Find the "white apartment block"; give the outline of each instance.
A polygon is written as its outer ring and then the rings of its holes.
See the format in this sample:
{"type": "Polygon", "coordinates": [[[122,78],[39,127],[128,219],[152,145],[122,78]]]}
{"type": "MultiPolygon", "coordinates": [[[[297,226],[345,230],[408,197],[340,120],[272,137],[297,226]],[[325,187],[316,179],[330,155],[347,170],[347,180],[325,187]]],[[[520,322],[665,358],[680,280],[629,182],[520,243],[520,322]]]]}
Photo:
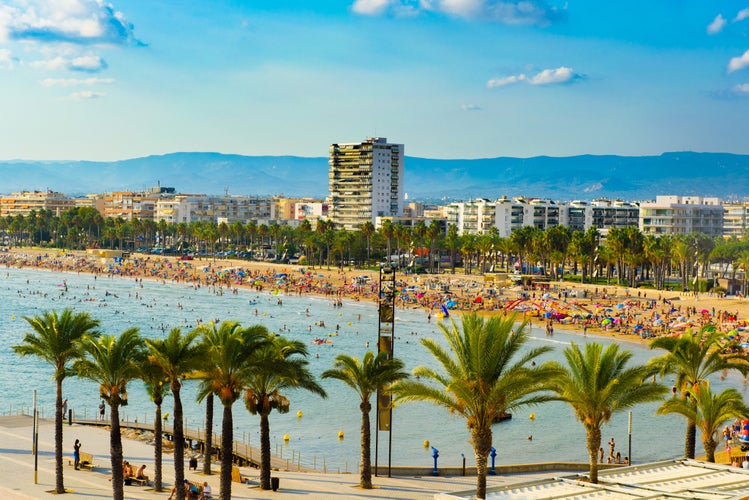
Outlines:
{"type": "Polygon", "coordinates": [[[509,199],[505,197],[496,200],[478,199],[466,202],[453,202],[446,209],[447,224],[456,224],[459,234],[485,234],[493,227],[497,227],[500,237],[508,237],[513,230],[526,226],[534,226],[540,229],[546,229],[560,224],[560,207],[556,202],[546,199],[529,199],[521,198],[509,199]]]}
{"type": "Polygon", "coordinates": [[[15,192],[9,195],[0,197],[0,216],[11,216],[20,215],[27,216],[33,211],[38,212],[42,210],[50,210],[54,216],[59,216],[63,212],[75,207],[75,201],[61,193],[48,190],[46,191],[25,191],[15,192]]]}
{"type": "Polygon", "coordinates": [[[657,236],[667,234],[687,234],[695,232],[703,233],[713,237],[723,235],[723,219],[724,211],[721,199],[693,196],[657,196],[655,202],[644,202],[640,204],[639,229],[644,234],[652,234],[657,236]]]}
{"type": "Polygon", "coordinates": [[[340,143],[330,145],[329,167],[329,218],[339,227],[349,230],[358,229],[365,222],[375,223],[377,217],[402,215],[404,199],[403,177],[404,173],[404,146],[400,144],[389,144],[385,138],[367,138],[362,143],[340,143]]]}
{"type": "Polygon", "coordinates": [[[592,227],[602,230],[632,226],[639,227],[639,206],[635,203],[619,200],[598,199],[589,202],[577,200],[561,205],[562,213],[562,224],[568,227],[573,231],[585,231],[592,227]]]}
{"type": "Polygon", "coordinates": [[[225,222],[229,223],[238,222],[246,223],[250,221],[271,220],[275,219],[275,210],[276,206],[274,198],[268,197],[234,196],[215,196],[183,194],[157,200],[154,218],[157,222],[163,220],[168,223],[188,223],[196,221],[225,222]]]}
{"type": "Polygon", "coordinates": [[[745,201],[741,202],[723,202],[723,237],[727,239],[735,237],[742,240],[749,230],[749,202],[745,201]]]}

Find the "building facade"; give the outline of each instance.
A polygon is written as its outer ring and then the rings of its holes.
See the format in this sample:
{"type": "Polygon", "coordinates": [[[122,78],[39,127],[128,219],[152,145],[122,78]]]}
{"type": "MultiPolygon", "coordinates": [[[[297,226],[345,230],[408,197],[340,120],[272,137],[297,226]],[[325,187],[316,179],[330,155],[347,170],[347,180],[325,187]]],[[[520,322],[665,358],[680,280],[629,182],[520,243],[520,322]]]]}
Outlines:
{"type": "Polygon", "coordinates": [[[706,234],[710,237],[723,236],[723,217],[724,213],[722,201],[718,198],[710,198],[694,196],[657,196],[655,202],[644,202],[640,204],[639,229],[644,234],[652,234],[657,236],[667,234],[687,234],[695,232],[706,234]]]}
{"type": "Polygon", "coordinates": [[[367,138],[362,143],[340,143],[330,145],[329,168],[329,187],[330,191],[328,203],[329,217],[338,227],[349,230],[359,229],[365,222],[375,223],[377,217],[394,216],[402,215],[404,199],[403,177],[404,173],[404,146],[400,144],[389,144],[385,138],[367,138]]]}

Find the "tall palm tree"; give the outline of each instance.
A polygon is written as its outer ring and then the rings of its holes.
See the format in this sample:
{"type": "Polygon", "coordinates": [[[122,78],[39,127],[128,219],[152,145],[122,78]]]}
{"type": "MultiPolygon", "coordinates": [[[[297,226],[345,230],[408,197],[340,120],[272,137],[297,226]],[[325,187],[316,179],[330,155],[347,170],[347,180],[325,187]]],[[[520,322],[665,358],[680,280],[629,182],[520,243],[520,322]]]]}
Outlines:
{"type": "MultiPolygon", "coordinates": [[[[183,335],[179,328],[173,328],[165,339],[147,339],[145,343],[148,349],[148,361],[160,367],[168,381],[174,399],[173,420],[175,484],[182,485],[184,478],[184,438],[183,407],[180,393],[183,380],[197,370],[202,362],[203,346],[195,341],[200,332],[192,331],[183,335]]],[[[178,487],[175,494],[178,500],[184,499],[184,489],[178,487]]]]}
{"type": "Polygon", "coordinates": [[[598,482],[598,453],[601,442],[601,427],[610,421],[612,416],[641,403],[659,400],[668,390],[662,385],[645,381],[650,372],[646,366],[627,366],[632,356],[631,350],[620,351],[618,344],[610,344],[604,351],[600,343],[586,343],[583,351],[576,343],[572,344],[564,350],[567,367],[554,363],[562,371],[562,375],[555,378],[552,387],[559,397],[574,409],[576,417],[585,427],[590,469],[590,481],[595,484],[598,482]]]}
{"type": "MultiPolygon", "coordinates": [[[[726,370],[737,370],[743,373],[747,373],[747,362],[740,354],[723,353],[724,335],[717,331],[713,325],[704,325],[695,335],[689,328],[679,337],[659,337],[650,344],[651,349],[664,349],[666,353],[650,361],[650,365],[655,372],[659,373],[661,377],[673,373],[676,377],[676,388],[680,393],[680,397],[684,400],[692,387],[703,382],[712,374],[726,370]]],[[[687,415],[687,422],[685,445],[685,458],[694,458],[696,442],[696,422],[687,415]]]]}
{"type": "Polygon", "coordinates": [[[24,318],[33,331],[26,334],[21,344],[12,347],[13,351],[22,356],[34,356],[42,359],[52,366],[56,389],[55,412],[55,466],[56,484],[55,491],[59,494],[65,493],[62,462],[63,454],[63,442],[62,385],[63,381],[69,373],[70,364],[80,357],[79,344],[87,337],[94,337],[98,335],[99,320],[94,319],[87,313],[75,313],[70,309],[65,309],[59,314],[54,311],[44,313],[40,316],[24,318]]]}
{"type": "Polygon", "coordinates": [[[744,403],[743,396],[733,388],[729,388],[718,394],[711,393],[710,382],[706,380],[691,387],[688,392],[689,398],[673,398],[668,400],[657,410],[657,414],[666,414],[673,413],[681,415],[695,422],[701,433],[706,457],[708,462],[715,462],[715,452],[718,443],[717,436],[721,426],[729,419],[740,418],[748,414],[749,410],[744,403]]]}
{"type": "Polygon", "coordinates": [[[388,359],[387,353],[383,352],[376,355],[371,351],[367,351],[361,360],[357,358],[343,354],[336,357],[333,368],[323,372],[322,377],[335,379],[341,381],[356,391],[360,398],[360,410],[362,414],[361,431],[361,453],[360,486],[365,489],[372,489],[371,470],[371,428],[370,424],[371,398],[378,390],[386,390],[395,382],[408,378],[408,373],[404,371],[404,365],[402,361],[396,358],[388,359]]]}
{"type": "Polygon", "coordinates": [[[169,381],[166,376],[163,370],[157,365],[149,363],[144,363],[141,367],[141,371],[140,378],[144,383],[146,391],[151,400],[155,404],[154,427],[154,490],[158,492],[162,491],[163,487],[162,478],[163,474],[162,465],[162,403],[170,387],[169,381]]]}
{"type": "Polygon", "coordinates": [[[120,428],[119,408],[128,404],[127,385],[130,381],[137,379],[140,373],[138,365],[144,361],[143,342],[136,328],[131,328],[118,335],[104,335],[98,338],[88,338],[82,344],[86,357],[76,360],[73,367],[79,376],[99,384],[100,397],[110,406],[111,417],[110,440],[113,498],[119,500],[124,499],[123,482],[123,453],[120,428]]]}
{"type": "Polygon", "coordinates": [[[533,367],[534,360],[551,350],[548,346],[524,349],[529,336],[524,322],[513,332],[516,316],[483,318],[475,314],[462,316],[462,329],[451,318],[451,326],[439,324],[448,346],[431,339],[422,339],[422,343],[442,367],[442,373],[425,366],[418,366],[412,373],[429,383],[415,380],[403,381],[394,386],[395,401],[428,401],[464,417],[470,433],[476,459],[477,475],[477,498],[486,498],[487,457],[492,446],[492,425],[500,415],[518,408],[551,400],[551,395],[543,392],[548,389],[551,379],[559,374],[559,369],[544,363],[533,367]]]}
{"type": "Polygon", "coordinates": [[[251,414],[260,416],[261,464],[260,483],[261,489],[271,489],[271,461],[269,415],[274,409],[281,413],[288,413],[291,402],[281,391],[298,388],[312,392],[324,398],[328,395],[317,382],[307,367],[309,361],[305,359],[308,353],[304,343],[279,336],[273,338],[270,343],[258,351],[256,358],[257,366],[249,376],[244,395],[246,407],[251,414]]]}
{"type": "Polygon", "coordinates": [[[269,343],[268,330],[260,324],[244,328],[237,322],[225,321],[218,325],[203,325],[198,329],[204,336],[203,344],[207,346],[205,354],[205,362],[201,376],[202,380],[199,390],[199,395],[216,394],[223,405],[223,410],[221,443],[222,455],[220,482],[220,500],[231,500],[231,476],[233,459],[233,423],[232,406],[240,396],[256,366],[256,360],[259,351],[269,343]]]}

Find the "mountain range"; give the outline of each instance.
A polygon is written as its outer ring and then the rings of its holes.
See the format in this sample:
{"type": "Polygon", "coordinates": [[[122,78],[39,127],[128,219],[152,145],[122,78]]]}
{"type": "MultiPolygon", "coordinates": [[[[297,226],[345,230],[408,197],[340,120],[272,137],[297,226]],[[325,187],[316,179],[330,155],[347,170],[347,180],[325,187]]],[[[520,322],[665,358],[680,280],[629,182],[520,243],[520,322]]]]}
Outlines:
{"type": "MultiPolygon", "coordinates": [[[[527,158],[502,157],[482,159],[436,159],[406,157],[404,186],[410,200],[436,201],[523,196],[549,198],[556,200],[588,200],[602,197],[635,200],[653,199],[659,194],[715,196],[727,199],[749,197],[749,156],[724,153],[671,152],[655,156],[604,156],[588,155],[565,157],[542,156],[527,158]]],[[[158,185],[175,188],[178,193],[250,195],[279,195],[324,198],[328,192],[328,161],[326,157],[250,156],[194,152],[181,152],[109,162],[74,161],[39,161],[17,160],[0,162],[0,194],[23,190],[54,190],[71,196],[114,191],[139,190],[158,185]]]]}

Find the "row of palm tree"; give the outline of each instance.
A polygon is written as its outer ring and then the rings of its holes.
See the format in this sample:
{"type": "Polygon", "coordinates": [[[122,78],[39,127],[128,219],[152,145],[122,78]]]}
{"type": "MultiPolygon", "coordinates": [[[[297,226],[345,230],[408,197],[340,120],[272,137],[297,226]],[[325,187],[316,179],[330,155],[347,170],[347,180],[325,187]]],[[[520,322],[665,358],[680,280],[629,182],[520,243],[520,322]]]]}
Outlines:
{"type": "MultiPolygon", "coordinates": [[[[550,227],[544,230],[531,226],[516,229],[507,237],[501,237],[495,226],[485,234],[460,234],[453,223],[445,231],[438,221],[419,221],[409,228],[386,219],[378,230],[369,221],[356,231],[339,230],[327,219],[318,220],[314,225],[305,219],[296,228],[273,221],[269,224],[201,221],[173,224],[145,219],[104,218],[95,208],[78,206],[57,216],[47,210],[33,211],[28,215],[0,216],[0,231],[12,245],[32,244],[68,248],[80,248],[96,246],[120,249],[132,249],[170,242],[174,247],[210,253],[233,250],[253,250],[255,256],[271,254],[281,260],[302,253],[311,266],[353,261],[364,263],[378,262],[393,255],[403,256],[417,253],[427,258],[424,267],[431,272],[438,271],[445,255],[453,272],[461,259],[466,273],[513,269],[515,265],[527,271],[539,265],[547,275],[557,278],[560,270],[571,268],[584,282],[595,276],[606,276],[608,282],[615,276],[618,284],[634,284],[644,280],[651,281],[656,289],[663,289],[667,275],[679,276],[685,289],[695,276],[695,269],[701,269],[701,278],[706,278],[709,263],[720,265],[722,277],[743,270],[745,279],[749,268],[749,244],[747,240],[712,238],[700,233],[677,235],[644,235],[636,227],[610,228],[604,240],[596,227],[583,231],[573,231],[563,226],[550,227]]],[[[403,257],[400,264],[407,265],[411,259],[403,257]]]]}
{"type": "MultiPolygon", "coordinates": [[[[358,392],[362,417],[360,485],[371,489],[370,436],[371,396],[380,389],[394,395],[394,402],[428,401],[466,419],[477,463],[477,498],[486,497],[487,458],[493,441],[492,424],[500,414],[558,399],[569,404],[586,431],[586,446],[590,460],[590,481],[598,482],[598,453],[601,443],[601,429],[614,415],[638,404],[661,400],[668,389],[655,381],[655,375],[675,375],[680,392],[660,406],[657,413],[676,413],[687,417],[685,457],[694,458],[696,427],[700,428],[707,459],[714,462],[717,431],[726,420],[749,414],[741,395],[732,388],[713,395],[708,379],[711,374],[731,370],[748,373],[746,358],[727,352],[725,340],[710,324],[695,333],[688,331],[678,337],[659,338],[650,345],[666,351],[646,364],[631,366],[632,353],[613,343],[604,349],[600,344],[571,345],[564,350],[566,364],[550,361],[540,362],[539,358],[549,352],[549,347],[528,348],[529,333],[525,323],[517,324],[514,317],[483,318],[469,313],[458,323],[440,324],[446,344],[427,338],[421,340],[440,368],[417,366],[411,379],[399,359],[367,352],[361,360],[344,354],[337,357],[332,368],[321,376],[340,380],[358,392]]],[[[71,373],[96,381],[113,414],[111,446],[114,498],[122,498],[122,447],[119,435],[118,408],[127,404],[127,383],[138,378],[144,379],[157,407],[157,424],[164,391],[151,388],[168,384],[174,396],[175,476],[178,485],[184,476],[183,451],[176,446],[183,442],[179,389],[186,378],[200,379],[200,399],[214,394],[223,404],[221,498],[231,498],[232,406],[243,394],[248,411],[261,416],[261,487],[270,488],[270,449],[268,416],[272,410],[288,412],[289,402],[282,392],[290,388],[303,388],[324,397],[324,391],[307,371],[304,344],[279,337],[270,337],[263,326],[241,327],[236,321],[200,327],[184,335],[176,328],[164,339],[143,341],[134,328],[116,336],[100,335],[97,322],[85,314],[65,310],[59,315],[54,312],[26,319],[33,329],[15,349],[19,354],[39,356],[55,366],[57,491],[64,492],[62,477],[62,444],[61,381],[71,373]]]]}

